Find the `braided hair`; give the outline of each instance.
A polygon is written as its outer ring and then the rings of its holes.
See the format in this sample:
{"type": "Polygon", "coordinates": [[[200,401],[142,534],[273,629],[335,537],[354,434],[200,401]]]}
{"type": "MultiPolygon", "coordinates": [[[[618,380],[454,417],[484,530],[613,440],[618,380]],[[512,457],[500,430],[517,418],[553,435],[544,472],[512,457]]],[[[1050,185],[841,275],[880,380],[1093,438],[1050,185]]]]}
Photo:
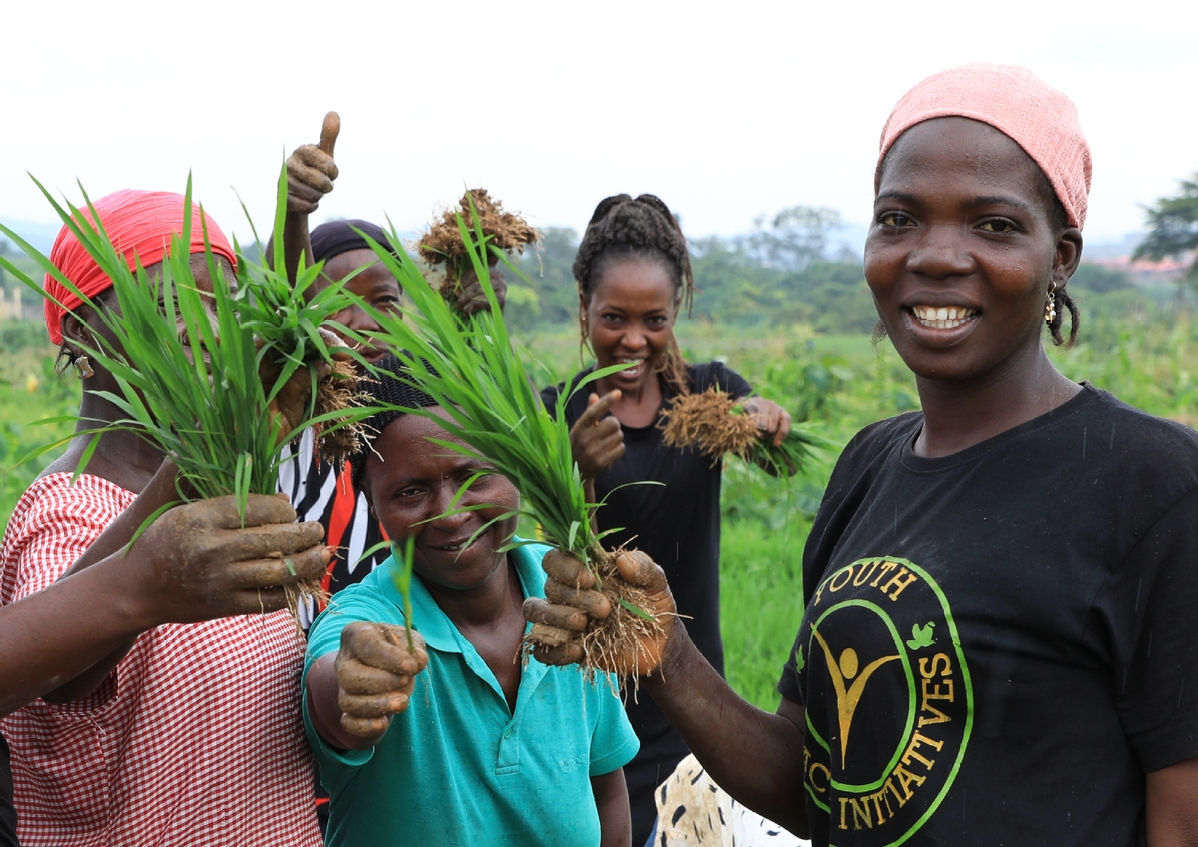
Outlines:
{"type": "MultiPolygon", "coordinates": [[[[1053,290],[1052,295],[1055,299],[1055,314],[1051,320],[1045,320],[1054,345],[1069,348],[1076,342],[1080,321],[1080,313],[1075,301],[1064,287],[1059,290],[1053,290]],[[1067,341],[1062,334],[1063,319],[1066,311],[1070,314],[1070,331],[1067,341]]],[[[1038,187],[1048,204],[1049,222],[1054,232],[1061,232],[1068,224],[1068,215],[1062,203],[1044,172],[1037,165],[1036,172],[1038,187]]]]}
{"type": "MultiPolygon", "coordinates": [[[[678,221],[665,203],[655,195],[643,194],[634,199],[627,193],[606,198],[598,204],[583,237],[572,268],[580,294],[580,329],[584,348],[588,340],[585,302],[589,302],[597,282],[610,264],[629,259],[648,259],[662,262],[671,274],[678,300],[690,311],[695,289],[688,248],[678,221]]],[[[690,393],[685,364],[672,334],[658,369],[679,394],[690,393]]]]}

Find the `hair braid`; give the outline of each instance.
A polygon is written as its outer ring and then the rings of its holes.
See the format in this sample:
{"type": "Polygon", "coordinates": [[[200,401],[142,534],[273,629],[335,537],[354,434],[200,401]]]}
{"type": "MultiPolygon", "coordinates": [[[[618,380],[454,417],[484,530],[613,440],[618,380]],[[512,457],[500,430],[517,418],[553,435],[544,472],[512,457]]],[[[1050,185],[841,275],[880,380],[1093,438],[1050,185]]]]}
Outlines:
{"type": "Polygon", "coordinates": [[[1055,346],[1072,347],[1076,341],[1080,322],[1080,313],[1075,301],[1064,288],[1054,292],[1057,305],[1056,313],[1052,321],[1047,324],[1055,346]],[[1070,314],[1070,331],[1067,341],[1062,334],[1063,319],[1065,310],[1070,314]]]}
{"type": "MultiPolygon", "coordinates": [[[[679,301],[689,312],[693,304],[694,284],[688,248],[679,223],[667,205],[659,198],[650,194],[642,194],[634,199],[628,193],[607,197],[597,205],[583,237],[572,269],[582,298],[580,302],[580,323],[583,347],[587,341],[585,309],[582,301],[589,301],[597,280],[609,262],[631,258],[648,258],[660,261],[669,269],[679,301]]],[[[659,370],[678,393],[689,393],[685,364],[672,333],[659,370]]]]}

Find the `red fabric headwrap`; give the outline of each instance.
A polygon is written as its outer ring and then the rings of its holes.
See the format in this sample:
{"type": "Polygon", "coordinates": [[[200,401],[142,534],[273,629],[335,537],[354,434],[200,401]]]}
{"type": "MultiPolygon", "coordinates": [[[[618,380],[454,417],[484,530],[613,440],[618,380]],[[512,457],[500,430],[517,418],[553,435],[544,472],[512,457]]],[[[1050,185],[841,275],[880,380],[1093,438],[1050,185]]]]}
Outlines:
{"type": "MultiPolygon", "coordinates": [[[[182,235],[185,197],[176,193],[124,190],[106,196],[92,203],[116,249],[123,254],[131,271],[136,269],[138,259],[144,268],[160,262],[168,255],[172,235],[182,235]]],[[[89,299],[111,287],[112,281],[101,270],[75,236],[64,226],[57,236],[50,255],[51,262],[89,299]]],[[[63,315],[81,305],[81,300],[70,292],[48,273],[44,282],[45,290],[67,309],[48,299],[44,301],[44,316],[51,341],[57,345],[62,343],[61,324],[63,315]]],[[[236,261],[233,248],[214,220],[205,214],[208,238],[213,255],[225,257],[236,269],[236,261]]],[[[191,253],[204,253],[204,238],[200,207],[192,205],[191,253]]],[[[91,212],[85,206],[81,211],[84,218],[91,224],[91,212]]]]}

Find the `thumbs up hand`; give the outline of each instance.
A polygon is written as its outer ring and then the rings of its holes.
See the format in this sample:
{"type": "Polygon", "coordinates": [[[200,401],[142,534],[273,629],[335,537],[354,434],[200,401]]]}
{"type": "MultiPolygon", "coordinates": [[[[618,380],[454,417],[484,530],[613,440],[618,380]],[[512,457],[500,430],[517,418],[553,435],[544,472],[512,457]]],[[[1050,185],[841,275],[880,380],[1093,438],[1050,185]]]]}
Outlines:
{"type": "Polygon", "coordinates": [[[330,112],[324,117],[319,145],[305,144],[296,149],[286,162],[288,181],[288,211],[305,215],[315,212],[322,197],[333,189],[333,181],[338,177],[338,169],[333,159],[334,146],[340,129],[340,118],[336,112],[330,112]]]}

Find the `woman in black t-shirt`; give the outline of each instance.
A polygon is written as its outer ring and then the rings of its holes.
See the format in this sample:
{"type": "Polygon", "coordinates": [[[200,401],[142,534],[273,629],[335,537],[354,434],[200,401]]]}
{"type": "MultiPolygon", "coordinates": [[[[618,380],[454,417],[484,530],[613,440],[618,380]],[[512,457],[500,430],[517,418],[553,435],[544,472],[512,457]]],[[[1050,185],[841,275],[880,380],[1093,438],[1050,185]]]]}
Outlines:
{"type": "MultiPolygon", "coordinates": [[[[716,387],[740,399],[752,391],[744,379],[718,362],[687,366],[679,352],[672,332],[680,307],[689,304],[693,285],[686,243],[674,216],[661,200],[651,195],[618,195],[601,201],[584,235],[573,269],[580,292],[580,319],[584,342],[590,345],[600,368],[628,362],[633,366],[598,380],[589,391],[572,394],[564,407],[581,473],[605,504],[596,517],[601,530],[620,528],[603,542],[612,550],[624,544],[646,552],[665,569],[692,640],[719,675],[723,674],[723,653],[719,627],[720,465],[696,450],[665,447],[658,424],[663,407],[676,395],[716,387]]],[[[644,844],[656,816],[653,791],[688,753],[687,746],[648,695],[627,702],[628,714],[642,745],[636,758],[625,769],[632,809],[634,845],[644,844]]],[[[790,416],[775,403],[751,397],[746,404],[763,431],[780,442],[790,429],[790,416]]],[[[572,392],[589,369],[563,385],[546,389],[541,395],[552,414],[562,391],[572,392]]]]}
{"type": "MultiPolygon", "coordinates": [[[[763,713],[741,700],[704,663],[682,627],[669,624],[660,667],[642,681],[718,784],[749,807],[822,845],[959,844],[1150,847],[1198,844],[1198,689],[1198,435],[1183,426],[1157,419],[1059,374],[1043,350],[1043,333],[1063,344],[1062,314],[1078,315],[1064,288],[1080,261],[1091,159],[1072,101],[1021,67],[969,64],[931,77],[903,96],[884,129],[876,173],[874,218],[865,247],[865,271],[884,330],[916,378],[923,411],[869,426],[848,445],[830,481],[803,555],[807,608],[782,680],[777,715],[763,713]]],[[[616,563],[626,578],[646,587],[661,612],[674,608],[663,572],[644,556],[623,556],[616,563]]],[[[535,650],[544,662],[576,661],[581,649],[574,644],[535,650]]],[[[528,617],[545,622],[543,606],[531,602],[528,617]]]]}

